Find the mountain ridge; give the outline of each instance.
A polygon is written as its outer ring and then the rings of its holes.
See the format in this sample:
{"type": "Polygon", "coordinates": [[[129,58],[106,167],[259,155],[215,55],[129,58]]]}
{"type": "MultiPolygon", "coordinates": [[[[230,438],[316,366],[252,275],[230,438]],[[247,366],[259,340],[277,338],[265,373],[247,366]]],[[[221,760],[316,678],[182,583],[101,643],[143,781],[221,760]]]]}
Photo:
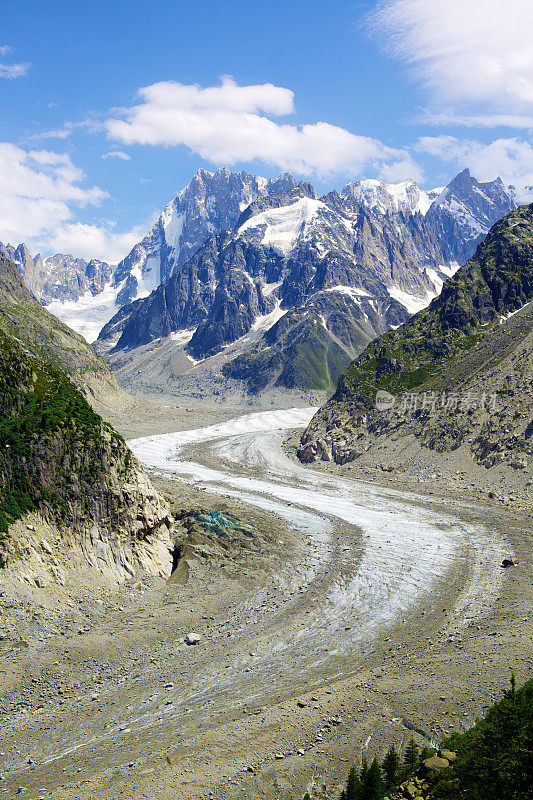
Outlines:
{"type": "MultiPolygon", "coordinates": [[[[449,257],[450,244],[440,242],[431,212],[433,206],[427,197],[425,212],[397,206],[376,212],[356,198],[333,192],[318,199],[311,185],[285,178],[270,192],[257,198],[241,213],[233,229],[213,234],[184,265],[147,297],[124,307],[101,331],[96,346],[100,352],[130,351],[176,333],[190,361],[190,369],[240,340],[244,351],[221,369],[224,376],[243,381],[252,393],[271,387],[327,389],[356,354],[372,339],[401,322],[436,296],[457,265],[449,257]],[[314,355],[313,381],[305,373],[305,358],[314,355]],[[257,342],[245,343],[258,327],[264,332],[257,342]],[[291,319],[292,331],[286,330],[291,319]]],[[[481,197],[484,217],[490,212],[495,218],[514,202],[509,195],[501,202],[501,181],[481,185],[464,170],[448,192],[456,199],[458,187],[467,185],[481,197]]],[[[465,246],[464,235],[456,249],[460,253],[465,246]]],[[[382,199],[385,184],[376,184],[382,199]]],[[[410,205],[420,202],[419,193],[410,205]]]]}
{"type": "Polygon", "coordinates": [[[475,466],[509,468],[519,473],[527,467],[533,455],[531,417],[533,410],[533,205],[520,207],[493,226],[485,240],[478,247],[474,256],[446,283],[440,296],[396,330],[390,331],[370,344],[340,377],[335,395],[319,410],[302,437],[298,456],[304,461],[331,460],[341,464],[360,459],[370,463],[373,451],[402,465],[413,442],[426,453],[460,453],[475,466]],[[380,391],[385,400],[384,410],[376,407],[375,397],[380,391]]]}

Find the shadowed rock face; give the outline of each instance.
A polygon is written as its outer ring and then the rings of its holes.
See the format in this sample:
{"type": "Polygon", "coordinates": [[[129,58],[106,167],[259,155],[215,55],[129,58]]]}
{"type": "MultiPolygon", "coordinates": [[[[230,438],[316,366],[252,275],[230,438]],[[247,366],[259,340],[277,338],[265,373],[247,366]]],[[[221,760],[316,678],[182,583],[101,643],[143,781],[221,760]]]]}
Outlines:
{"type": "Polygon", "coordinates": [[[358,457],[381,435],[400,436],[414,434],[425,447],[442,452],[467,444],[475,460],[487,467],[504,462],[518,470],[526,467],[533,454],[533,442],[530,422],[533,411],[532,375],[533,371],[533,205],[521,207],[494,225],[484,242],[478,246],[475,256],[446,283],[440,296],[399,328],[378,338],[353,362],[340,378],[335,396],[317,413],[302,437],[300,457],[307,461],[323,458],[344,463],[358,457]],[[415,392],[427,397],[423,407],[406,406],[399,399],[385,412],[374,409],[374,398],[379,389],[397,397],[415,392]],[[454,406],[442,405],[442,395],[458,399],[454,406]]]}

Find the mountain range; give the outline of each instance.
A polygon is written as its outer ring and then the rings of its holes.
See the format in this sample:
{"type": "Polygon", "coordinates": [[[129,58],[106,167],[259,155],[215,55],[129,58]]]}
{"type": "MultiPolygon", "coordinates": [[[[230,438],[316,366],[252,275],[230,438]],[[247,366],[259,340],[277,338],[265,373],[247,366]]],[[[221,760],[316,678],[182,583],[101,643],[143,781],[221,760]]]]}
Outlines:
{"type": "Polygon", "coordinates": [[[394,185],[372,180],[359,181],[319,198],[311,185],[286,174],[272,180],[221,169],[212,174],[202,169],[164,210],[150,232],[116,267],[66,256],[32,259],[24,246],[9,250],[33,292],[52,312],[94,340],[99,352],[127,353],[170,336],[172,351],[183,351],[182,372],[204,371],[206,362],[215,355],[226,379],[243,382],[252,393],[270,387],[328,389],[347,365],[375,337],[405,321],[409,315],[426,306],[461,263],[468,259],[494,222],[516,207],[513,189],[499,180],[481,184],[465,169],[446,187],[424,192],[412,180],[394,185]]]}

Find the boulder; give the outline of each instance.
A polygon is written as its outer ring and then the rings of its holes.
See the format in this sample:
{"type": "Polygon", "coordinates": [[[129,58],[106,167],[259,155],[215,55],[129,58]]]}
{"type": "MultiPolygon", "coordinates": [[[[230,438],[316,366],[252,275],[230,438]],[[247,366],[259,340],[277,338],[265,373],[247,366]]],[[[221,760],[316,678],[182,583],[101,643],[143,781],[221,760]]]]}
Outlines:
{"type": "Polygon", "coordinates": [[[454,752],[446,749],[442,749],[438,751],[438,756],[450,762],[454,761],[457,757],[457,754],[454,752]]]}
{"type": "Polygon", "coordinates": [[[446,759],[436,755],[435,755],[423,761],[422,766],[422,772],[427,775],[435,774],[448,767],[450,762],[446,759]]]}
{"type": "Polygon", "coordinates": [[[200,641],[200,637],[198,634],[191,632],[186,635],[185,640],[186,644],[191,645],[195,645],[199,643],[200,641]]]}

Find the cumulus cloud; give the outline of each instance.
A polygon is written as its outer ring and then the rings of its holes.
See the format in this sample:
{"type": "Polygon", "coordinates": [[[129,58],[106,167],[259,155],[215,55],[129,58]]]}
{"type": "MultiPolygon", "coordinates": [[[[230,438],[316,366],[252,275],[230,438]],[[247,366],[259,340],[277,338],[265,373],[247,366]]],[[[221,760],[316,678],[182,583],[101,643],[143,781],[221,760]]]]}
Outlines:
{"type": "Polygon", "coordinates": [[[469,167],[473,175],[482,181],[491,180],[499,175],[507,185],[515,185],[517,192],[517,197],[520,202],[531,202],[533,198],[532,188],[533,184],[533,146],[528,142],[516,137],[498,139],[488,144],[472,139],[459,139],[449,134],[431,137],[421,137],[416,145],[419,151],[454,165],[458,169],[469,167]]]}
{"type": "Polygon", "coordinates": [[[146,226],[138,226],[128,231],[120,233],[114,231],[114,222],[98,225],[92,225],[79,222],[72,222],[59,227],[47,240],[47,249],[51,252],[71,253],[87,260],[94,258],[112,263],[116,263],[121,260],[146,233],[146,226]]]}
{"type": "Polygon", "coordinates": [[[115,234],[110,224],[100,226],[87,226],[75,221],[73,208],[99,205],[108,195],[97,186],[83,187],[84,172],[74,165],[68,155],[44,150],[25,150],[8,142],[0,142],[0,240],[16,244],[24,241],[31,248],[50,252],[62,245],[70,244],[69,252],[88,258],[95,257],[119,260],[137,240],[138,231],[122,234],[115,234]]]}
{"type": "Polygon", "coordinates": [[[388,147],[376,139],[354,134],[340,127],[324,122],[301,125],[281,123],[270,118],[288,115],[294,111],[294,96],[291,90],[269,84],[240,86],[226,76],[219,86],[206,88],[166,81],[154,84],[138,91],[139,103],[130,108],[120,110],[106,122],[109,138],[128,144],[139,144],[173,146],[183,145],[207,160],[216,163],[231,164],[261,160],[268,164],[309,176],[313,174],[326,175],[343,172],[353,175],[369,170],[383,176],[393,174],[405,178],[420,179],[420,171],[410,155],[404,150],[388,147]]]}
{"type": "Polygon", "coordinates": [[[132,158],[128,154],[122,151],[118,150],[114,150],[106,153],[101,156],[102,160],[106,160],[110,158],[115,158],[121,160],[128,161],[132,158]]]}
{"type": "Polygon", "coordinates": [[[371,26],[385,41],[390,53],[409,65],[415,78],[430,91],[430,106],[451,115],[459,109],[463,111],[463,125],[470,117],[470,124],[478,124],[480,119],[486,121],[492,113],[502,118],[492,124],[506,124],[505,115],[531,115],[533,108],[533,49],[530,44],[533,27],[533,3],[529,0],[407,0],[384,0],[371,18],[371,26]]]}

